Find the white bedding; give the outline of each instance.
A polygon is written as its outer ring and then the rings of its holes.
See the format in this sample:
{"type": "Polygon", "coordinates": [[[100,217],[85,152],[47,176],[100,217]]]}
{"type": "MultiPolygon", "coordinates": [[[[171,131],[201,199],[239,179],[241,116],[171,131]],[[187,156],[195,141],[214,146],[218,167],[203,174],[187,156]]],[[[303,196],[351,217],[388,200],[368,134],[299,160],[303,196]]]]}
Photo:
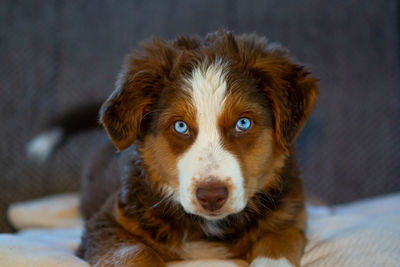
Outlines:
{"type": "MultiPolygon", "coordinates": [[[[369,266],[400,266],[400,193],[333,207],[333,208],[308,206],[309,220],[307,234],[308,242],[305,254],[302,260],[302,266],[312,267],[369,266]]],[[[79,201],[76,194],[67,194],[11,205],[8,215],[10,222],[20,231],[15,234],[0,234],[0,266],[4,267],[37,266],[45,267],[58,266],[81,267],[90,265],[72,254],[79,244],[82,226],[82,222],[78,215],[77,205],[79,201]]],[[[236,266],[234,262],[222,261],[203,261],[172,263],[168,266],[236,266]]]]}

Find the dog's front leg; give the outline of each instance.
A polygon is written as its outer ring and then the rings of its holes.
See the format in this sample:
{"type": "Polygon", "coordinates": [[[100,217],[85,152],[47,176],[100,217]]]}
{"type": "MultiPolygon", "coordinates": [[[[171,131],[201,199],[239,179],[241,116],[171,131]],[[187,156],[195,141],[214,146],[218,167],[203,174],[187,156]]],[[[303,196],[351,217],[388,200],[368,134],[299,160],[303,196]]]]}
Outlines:
{"type": "Polygon", "coordinates": [[[82,240],[82,242],[77,252],[78,256],[83,258],[94,267],[151,267],[156,266],[165,267],[165,262],[155,250],[141,242],[140,240],[133,238],[125,239],[118,229],[109,228],[105,234],[104,228],[102,233],[90,232],[85,234],[82,240]]]}
{"type": "MultiPolygon", "coordinates": [[[[80,257],[89,262],[92,266],[101,267],[142,267],[165,266],[164,260],[154,248],[144,243],[139,235],[134,235],[135,231],[127,231],[121,224],[116,215],[115,209],[117,201],[117,195],[115,195],[107,201],[102,210],[93,216],[90,220],[86,222],[84,233],[82,237],[82,241],[76,253],[80,257]]],[[[133,227],[136,225],[133,219],[128,226],[133,227]]]]}
{"type": "Polygon", "coordinates": [[[139,244],[127,245],[123,245],[112,249],[108,251],[105,255],[101,256],[97,259],[93,265],[95,267],[133,267],[150,267],[159,266],[161,267],[165,266],[165,263],[161,257],[152,249],[144,244],[138,243],[139,244]]]}
{"type": "Polygon", "coordinates": [[[261,237],[253,246],[249,254],[249,262],[251,262],[250,267],[287,267],[300,266],[300,261],[303,254],[306,241],[303,232],[300,230],[295,228],[291,228],[280,232],[270,232],[261,237]]]}

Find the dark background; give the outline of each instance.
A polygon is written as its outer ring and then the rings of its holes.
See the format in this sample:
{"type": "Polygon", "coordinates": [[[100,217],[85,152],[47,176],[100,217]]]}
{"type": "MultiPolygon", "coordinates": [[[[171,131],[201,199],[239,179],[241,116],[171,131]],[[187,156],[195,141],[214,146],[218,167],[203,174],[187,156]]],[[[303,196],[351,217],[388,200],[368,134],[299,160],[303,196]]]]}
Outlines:
{"type": "Polygon", "coordinates": [[[400,190],[400,88],[399,1],[347,0],[343,1],[221,0],[126,1],[64,0],[45,1],[31,0],[1,0],[0,5],[0,183],[0,231],[8,231],[5,214],[7,206],[12,202],[30,199],[50,194],[79,190],[80,168],[88,156],[87,152],[102,133],[98,132],[83,134],[69,141],[43,166],[27,161],[23,151],[27,141],[40,131],[42,125],[48,118],[92,100],[102,100],[113,90],[114,82],[125,55],[142,40],[152,35],[171,38],[178,33],[196,33],[202,35],[223,26],[238,33],[256,32],[288,47],[294,57],[309,66],[315,76],[320,78],[320,95],[315,109],[298,142],[298,152],[306,189],[331,203],[339,203],[400,190]]]}

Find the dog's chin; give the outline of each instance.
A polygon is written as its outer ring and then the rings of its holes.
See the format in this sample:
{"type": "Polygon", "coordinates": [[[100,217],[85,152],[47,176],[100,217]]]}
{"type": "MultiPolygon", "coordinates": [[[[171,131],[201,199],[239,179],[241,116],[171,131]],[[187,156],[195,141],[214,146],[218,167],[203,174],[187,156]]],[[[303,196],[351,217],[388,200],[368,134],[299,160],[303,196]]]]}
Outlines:
{"type": "Polygon", "coordinates": [[[221,220],[227,217],[227,216],[239,213],[242,210],[236,211],[234,211],[230,210],[229,212],[225,211],[217,211],[211,212],[203,210],[201,211],[194,211],[185,209],[186,212],[191,214],[199,216],[209,221],[216,221],[221,220]]]}
{"type": "Polygon", "coordinates": [[[204,213],[202,214],[196,214],[206,219],[207,220],[212,221],[216,221],[221,220],[228,216],[229,215],[231,214],[225,213],[204,213]]]}

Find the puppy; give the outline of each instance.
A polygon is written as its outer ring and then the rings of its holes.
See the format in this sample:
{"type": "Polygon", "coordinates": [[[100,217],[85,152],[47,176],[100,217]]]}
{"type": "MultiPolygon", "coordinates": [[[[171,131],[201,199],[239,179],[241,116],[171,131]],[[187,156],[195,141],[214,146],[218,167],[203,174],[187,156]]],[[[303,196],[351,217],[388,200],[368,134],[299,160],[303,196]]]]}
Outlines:
{"type": "Polygon", "coordinates": [[[108,143],[93,155],[93,162],[83,181],[82,198],[82,210],[85,221],[85,230],[77,254],[94,266],[163,266],[170,261],[206,258],[223,259],[241,259],[253,266],[299,266],[306,242],[304,232],[306,224],[303,190],[294,153],[294,142],[311,111],[317,95],[317,79],[308,77],[308,72],[289,58],[286,51],[255,35],[235,35],[221,30],[204,38],[179,36],[174,40],[153,39],[143,44],[142,48],[130,55],[116,83],[116,89],[101,107],[100,119],[114,146],[121,152],[116,154],[108,143]]]}

